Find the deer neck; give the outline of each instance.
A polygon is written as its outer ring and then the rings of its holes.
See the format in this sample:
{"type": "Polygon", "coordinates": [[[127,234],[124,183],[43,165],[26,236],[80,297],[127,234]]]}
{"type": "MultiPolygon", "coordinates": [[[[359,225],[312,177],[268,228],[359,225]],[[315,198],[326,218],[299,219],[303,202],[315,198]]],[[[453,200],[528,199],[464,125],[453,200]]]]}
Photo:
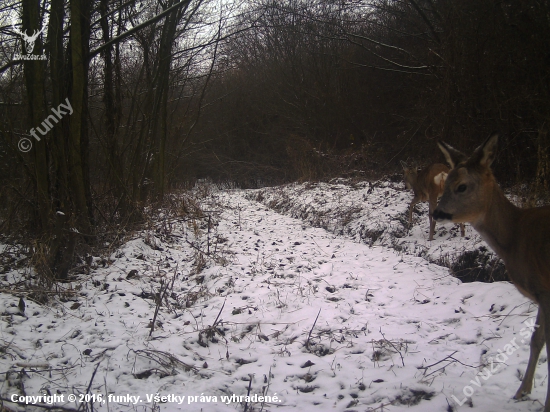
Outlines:
{"type": "Polygon", "coordinates": [[[484,214],[477,221],[472,223],[472,225],[495,252],[506,261],[506,258],[514,246],[517,237],[515,228],[520,217],[520,209],[513,205],[506,197],[495,181],[487,192],[488,206],[484,214]]]}

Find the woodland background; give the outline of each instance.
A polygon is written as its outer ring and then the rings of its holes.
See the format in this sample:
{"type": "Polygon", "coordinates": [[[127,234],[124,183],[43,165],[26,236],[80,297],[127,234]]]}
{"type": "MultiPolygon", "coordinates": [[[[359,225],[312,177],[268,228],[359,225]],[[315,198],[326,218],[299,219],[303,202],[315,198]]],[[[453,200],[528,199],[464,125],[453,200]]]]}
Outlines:
{"type": "MultiPolygon", "coordinates": [[[[5,241],[24,243],[32,252],[35,268],[48,279],[66,279],[77,255],[83,258],[89,249],[121,240],[136,225],[142,224],[152,212],[172,202],[171,192],[192,187],[197,179],[208,178],[226,187],[255,187],[293,181],[320,180],[338,176],[371,179],[399,171],[399,160],[413,159],[425,164],[443,159],[434,143],[440,138],[468,152],[493,131],[501,133],[499,157],[494,167],[498,180],[508,186],[525,184],[530,198],[543,201],[548,194],[550,95],[550,5],[548,1],[444,0],[266,0],[235,1],[207,0],[3,0],[0,4],[0,229],[5,241]],[[18,142],[68,98],[75,112],[66,116],[26,154],[17,149],[18,142]],[[46,55],[47,61],[14,61],[14,55],[26,53],[18,31],[29,33],[46,27],[32,53],[46,55]]],[[[188,213],[194,205],[178,204],[181,213],[188,213]]]]}

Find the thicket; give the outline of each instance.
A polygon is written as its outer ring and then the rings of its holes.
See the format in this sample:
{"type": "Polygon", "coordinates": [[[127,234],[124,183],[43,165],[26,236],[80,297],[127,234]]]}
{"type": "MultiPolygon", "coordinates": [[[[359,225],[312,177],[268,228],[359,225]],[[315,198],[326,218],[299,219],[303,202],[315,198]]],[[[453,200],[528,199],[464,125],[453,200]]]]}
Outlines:
{"type": "Polygon", "coordinates": [[[422,162],[443,161],[434,142],[442,139],[468,152],[495,130],[501,134],[500,156],[495,166],[499,179],[512,183],[536,181],[539,193],[547,189],[550,43],[549,6],[547,1],[496,1],[490,0],[436,1],[310,1],[265,1],[250,7],[251,11],[243,15],[241,26],[251,28],[224,44],[218,72],[208,90],[210,105],[201,118],[199,136],[207,143],[201,157],[195,159],[203,175],[244,179],[249,176],[263,181],[313,179],[353,172],[378,174],[395,170],[400,159],[411,158],[422,162]]]}
{"type": "Polygon", "coordinates": [[[499,180],[508,184],[529,183],[530,194],[544,197],[548,191],[548,127],[550,116],[550,6],[548,1],[438,0],[261,0],[230,2],[207,0],[5,0],[0,8],[0,232],[25,242],[40,259],[40,266],[50,278],[66,278],[76,258],[89,248],[121,239],[133,225],[143,223],[152,207],[161,207],[171,190],[192,186],[196,179],[208,178],[231,185],[250,186],[342,176],[371,177],[398,170],[399,160],[444,161],[434,142],[440,138],[468,152],[492,131],[501,132],[500,151],[494,167],[499,180]],[[60,119],[39,142],[29,135],[67,98],[75,112],[60,119]],[[46,55],[46,60],[16,61],[15,54],[27,54],[21,33],[30,34],[43,28],[31,54],[46,55]],[[34,146],[28,153],[17,149],[21,139],[30,139],[34,146]]]}

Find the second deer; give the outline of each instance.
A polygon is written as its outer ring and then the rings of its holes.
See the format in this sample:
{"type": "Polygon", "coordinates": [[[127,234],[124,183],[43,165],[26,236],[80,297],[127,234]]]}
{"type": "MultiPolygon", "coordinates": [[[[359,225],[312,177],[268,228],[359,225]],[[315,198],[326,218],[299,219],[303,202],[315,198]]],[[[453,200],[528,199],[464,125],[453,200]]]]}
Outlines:
{"type": "MultiPolygon", "coordinates": [[[[522,294],[539,305],[535,328],[531,337],[529,361],[521,385],[513,398],[518,399],[531,392],[538,357],[545,343],[547,347],[547,365],[550,373],[550,262],[550,206],[526,209],[519,209],[507,199],[497,183],[490,168],[494,158],[498,135],[493,135],[477,148],[469,158],[446,143],[439,143],[440,148],[453,168],[449,173],[444,193],[434,213],[434,219],[438,221],[470,222],[474,228],[504,262],[511,281],[522,294]]],[[[550,381],[546,377],[547,381],[547,393],[544,411],[550,412],[550,381]]]]}
{"type": "MultiPolygon", "coordinates": [[[[429,220],[430,224],[429,237],[429,241],[432,241],[435,230],[435,220],[431,217],[437,205],[437,200],[443,193],[445,182],[449,169],[446,165],[438,163],[433,164],[421,170],[414,166],[410,166],[401,160],[401,164],[404,170],[404,178],[406,187],[413,190],[414,196],[410,204],[409,211],[409,226],[412,222],[412,215],[414,207],[418,202],[429,201],[429,220]]],[[[461,224],[461,235],[464,236],[464,226],[461,224]]]]}

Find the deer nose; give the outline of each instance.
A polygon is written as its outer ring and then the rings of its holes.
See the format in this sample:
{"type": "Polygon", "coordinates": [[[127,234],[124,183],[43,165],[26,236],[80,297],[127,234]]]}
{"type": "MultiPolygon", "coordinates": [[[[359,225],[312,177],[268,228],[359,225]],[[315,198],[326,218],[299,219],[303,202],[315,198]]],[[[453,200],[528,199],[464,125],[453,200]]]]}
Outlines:
{"type": "Polygon", "coordinates": [[[433,213],[433,218],[437,221],[439,222],[444,221],[452,221],[452,214],[449,214],[442,211],[438,209],[436,209],[433,213]]]}

